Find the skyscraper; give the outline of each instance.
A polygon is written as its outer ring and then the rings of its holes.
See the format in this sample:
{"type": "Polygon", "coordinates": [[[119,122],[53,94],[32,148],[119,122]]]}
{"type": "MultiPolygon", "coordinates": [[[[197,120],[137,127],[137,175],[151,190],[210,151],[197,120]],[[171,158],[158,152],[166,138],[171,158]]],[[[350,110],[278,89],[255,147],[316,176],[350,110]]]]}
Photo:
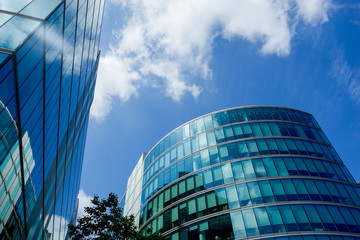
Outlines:
{"type": "Polygon", "coordinates": [[[301,111],[279,107],[257,106],[227,109],[202,116],[178,127],[163,138],[148,153],[142,155],[129,179],[124,200],[124,215],[134,214],[140,230],[145,234],[147,229],[151,228],[153,232],[161,232],[170,240],[222,239],[321,240],[335,239],[344,240],[360,239],[360,192],[358,186],[312,115],[301,111]]]}
{"type": "Polygon", "coordinates": [[[76,218],[74,214],[76,210],[85,141],[90,107],[93,97],[99,57],[99,41],[105,0],[0,0],[0,7],[0,209],[0,239],[64,239],[67,235],[67,225],[76,218]]]}

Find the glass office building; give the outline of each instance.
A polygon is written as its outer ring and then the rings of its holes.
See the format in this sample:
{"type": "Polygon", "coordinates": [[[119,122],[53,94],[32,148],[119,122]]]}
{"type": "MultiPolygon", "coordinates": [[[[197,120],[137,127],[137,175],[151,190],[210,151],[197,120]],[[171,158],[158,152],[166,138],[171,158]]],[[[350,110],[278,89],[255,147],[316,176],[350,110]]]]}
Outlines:
{"type": "Polygon", "coordinates": [[[77,200],[90,106],[93,98],[99,55],[98,48],[105,0],[0,0],[0,239],[65,239],[67,235],[67,225],[76,219],[77,200]]]}
{"type": "Polygon", "coordinates": [[[360,239],[360,189],[312,115],[301,111],[279,107],[257,106],[227,109],[202,116],[179,127],[168,134],[153,147],[148,154],[142,157],[128,180],[128,185],[124,200],[124,215],[134,214],[140,230],[145,234],[147,229],[151,228],[153,232],[162,232],[168,240],[243,239],[296,240],[351,240],[360,239]]]}

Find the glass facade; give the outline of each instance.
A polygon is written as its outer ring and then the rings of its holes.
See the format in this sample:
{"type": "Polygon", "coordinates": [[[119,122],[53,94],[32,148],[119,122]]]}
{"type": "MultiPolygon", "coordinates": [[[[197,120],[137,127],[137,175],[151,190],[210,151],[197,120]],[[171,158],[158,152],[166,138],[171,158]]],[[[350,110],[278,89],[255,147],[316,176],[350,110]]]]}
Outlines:
{"type": "Polygon", "coordinates": [[[1,0],[0,5],[0,239],[67,239],[67,225],[76,219],[77,200],[90,106],[92,102],[99,58],[99,41],[105,0],[23,0],[19,1],[1,0]]]}
{"type": "Polygon", "coordinates": [[[125,215],[134,214],[139,228],[145,235],[148,228],[155,232],[162,232],[169,240],[181,239],[198,240],[213,239],[302,239],[360,239],[360,189],[312,115],[298,110],[278,107],[256,106],[229,109],[209,114],[191,121],[179,127],[167,135],[154,146],[148,154],[142,156],[128,181],[127,191],[123,199],[125,215]]]}

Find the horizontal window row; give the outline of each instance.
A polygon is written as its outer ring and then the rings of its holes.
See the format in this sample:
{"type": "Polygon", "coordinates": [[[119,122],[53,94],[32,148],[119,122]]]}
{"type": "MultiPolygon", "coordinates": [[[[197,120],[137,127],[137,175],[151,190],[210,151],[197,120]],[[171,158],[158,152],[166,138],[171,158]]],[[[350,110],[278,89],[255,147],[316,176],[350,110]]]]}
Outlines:
{"type": "MultiPolygon", "coordinates": [[[[236,239],[250,237],[259,237],[264,234],[280,233],[284,232],[312,231],[316,232],[329,231],[358,233],[360,229],[359,226],[360,213],[359,209],[350,208],[327,205],[312,205],[291,205],[261,207],[253,209],[247,209],[233,212],[221,216],[215,217],[181,228],[175,232],[166,236],[166,240],[205,240],[236,239]]],[[[329,235],[304,234],[304,235],[267,238],[260,238],[271,240],[356,240],[360,238],[351,236],[329,235]]],[[[152,225],[153,230],[159,223],[157,221],[157,225],[152,225]]]]}
{"type": "MultiPolygon", "coordinates": [[[[193,219],[219,211],[258,204],[275,202],[300,201],[321,201],[342,203],[360,205],[360,192],[358,187],[346,184],[329,181],[305,179],[273,179],[237,184],[222,188],[200,195],[181,203],[162,213],[164,217],[164,231],[177,226],[193,219]]],[[[164,208],[170,200],[172,196],[184,190],[178,189],[176,185],[161,194],[147,205],[142,212],[140,216],[140,224],[142,224],[164,208]]],[[[179,196],[178,200],[185,196],[179,196]]]]}
{"type": "Polygon", "coordinates": [[[296,235],[292,236],[287,236],[271,238],[264,238],[267,240],[360,240],[360,237],[345,236],[337,235],[302,235],[304,236],[299,235],[296,235]]]}
{"type": "Polygon", "coordinates": [[[201,132],[217,127],[233,123],[250,121],[261,120],[276,120],[289,121],[307,124],[312,126],[319,127],[315,119],[311,115],[297,111],[287,109],[268,107],[258,108],[254,108],[236,109],[217,113],[200,118],[185,125],[170,134],[157,144],[153,150],[148,155],[145,161],[145,170],[149,166],[151,162],[168,149],[177,143],[189,137],[201,132]]]}
{"type": "MultiPolygon", "coordinates": [[[[234,235],[231,221],[230,214],[225,214],[220,216],[212,218],[202,222],[193,224],[188,227],[183,227],[170,235],[164,237],[168,240],[227,240],[234,239],[234,235]]],[[[161,226],[163,224],[160,218],[159,221],[155,221],[151,227],[149,226],[152,232],[156,232],[157,226],[161,226]]],[[[145,229],[140,232],[144,235],[148,234],[145,229]]]]}
{"type": "MultiPolygon", "coordinates": [[[[322,131],[316,129],[301,125],[286,123],[278,123],[274,122],[270,123],[262,122],[264,123],[253,123],[229,126],[208,131],[208,132],[197,135],[173,148],[161,157],[164,158],[170,158],[171,163],[177,159],[204,148],[228,141],[253,137],[274,136],[282,136],[286,137],[289,136],[315,140],[329,144],[329,142],[322,131]]],[[[157,159],[153,165],[148,169],[145,168],[145,173],[151,178],[154,173],[158,170],[155,165],[161,159],[157,159]]],[[[261,150],[260,154],[266,154],[269,148],[265,146],[267,149],[261,150]]],[[[291,149],[292,144],[287,147],[291,149]]]]}
{"type": "Polygon", "coordinates": [[[360,233],[360,210],[355,208],[341,207],[330,205],[315,205],[306,204],[302,205],[288,205],[264,207],[242,210],[230,213],[232,221],[235,238],[241,238],[272,233],[306,231],[330,231],[347,232],[360,233]]]}
{"type": "MultiPolygon", "coordinates": [[[[283,154],[306,155],[330,159],[341,162],[341,160],[333,148],[324,144],[308,141],[296,139],[270,138],[261,139],[233,142],[218,146],[216,151],[218,154],[219,159],[216,159],[212,162],[225,161],[231,159],[273,154],[283,154]]],[[[216,141],[206,144],[206,140],[202,141],[201,139],[201,135],[199,135],[190,140],[188,140],[178,146],[155,161],[155,162],[144,175],[143,185],[146,185],[153,176],[177,160],[202,149],[216,145],[216,141]]],[[[204,138],[206,139],[205,133],[204,138]]]]}
{"type": "MultiPolygon", "coordinates": [[[[224,176],[227,176],[225,183],[242,180],[263,177],[296,175],[324,177],[351,182],[355,182],[344,165],[342,165],[324,160],[313,159],[309,158],[263,158],[246,160],[236,163],[232,163],[228,173],[223,170],[224,176]]],[[[144,189],[142,193],[142,203],[146,202],[148,199],[160,189],[181,177],[201,169],[224,161],[229,160],[228,153],[226,158],[223,158],[224,147],[232,151],[233,144],[229,144],[204,150],[189,157],[181,160],[170,167],[166,169],[153,179],[144,189]]],[[[229,165],[225,165],[221,168],[224,169],[229,165]]],[[[230,156],[234,156],[232,153],[230,156]]]]}
{"type": "MultiPolygon", "coordinates": [[[[200,224],[195,224],[188,228],[183,228],[180,232],[176,232],[170,235],[165,238],[167,240],[216,240],[229,239],[233,239],[233,233],[232,231],[228,233],[223,233],[225,236],[220,235],[218,231],[214,231],[216,229],[209,229],[209,223],[205,222],[200,224]],[[200,225],[202,229],[200,232],[200,225]],[[227,237],[231,235],[231,238],[227,237]]],[[[335,235],[327,235],[323,234],[319,235],[310,235],[299,235],[287,236],[267,238],[258,238],[256,239],[273,240],[360,240],[360,237],[347,236],[335,235]]],[[[217,217],[215,221],[210,223],[216,224],[217,221],[217,217]]],[[[214,227],[214,225],[211,226],[214,227]]]]}

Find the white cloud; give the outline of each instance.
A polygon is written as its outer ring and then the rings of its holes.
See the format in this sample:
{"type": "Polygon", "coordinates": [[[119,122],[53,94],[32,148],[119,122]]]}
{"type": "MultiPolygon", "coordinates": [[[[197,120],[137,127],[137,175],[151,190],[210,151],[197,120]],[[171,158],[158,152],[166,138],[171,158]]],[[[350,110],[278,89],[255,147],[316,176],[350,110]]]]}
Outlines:
{"type": "Polygon", "coordinates": [[[330,1],[324,0],[296,0],[299,10],[298,9],[298,14],[307,22],[313,25],[324,23],[328,21],[328,11],[335,6],[330,1]]]}
{"type": "Polygon", "coordinates": [[[80,189],[78,196],[79,202],[77,217],[78,218],[82,217],[85,214],[84,207],[91,206],[92,203],[91,202],[92,197],[91,197],[87,195],[86,194],[83,189],[80,189]]]}
{"type": "Polygon", "coordinates": [[[94,103],[91,110],[91,115],[99,120],[104,119],[111,110],[113,101],[118,98],[123,101],[139,94],[138,90],[144,86],[150,86],[160,90],[164,89],[165,95],[179,102],[187,93],[195,98],[203,91],[202,80],[211,78],[211,70],[208,65],[212,58],[212,44],[215,38],[220,37],[230,41],[234,39],[242,39],[259,45],[261,54],[273,54],[279,56],[287,56],[291,50],[291,40],[295,32],[297,21],[301,20],[305,23],[313,26],[326,22],[328,18],[327,14],[331,5],[330,0],[240,0],[181,0],[112,0],[113,5],[116,2],[131,13],[126,25],[122,28],[114,31],[117,41],[101,59],[98,74],[94,103]],[[198,79],[192,83],[190,79],[198,79]]]}
{"type": "Polygon", "coordinates": [[[334,53],[335,56],[332,67],[332,71],[330,73],[331,76],[336,79],[339,84],[344,88],[345,88],[350,95],[352,99],[358,103],[360,103],[360,67],[351,67],[347,62],[345,59],[344,54],[344,49],[340,49],[334,53]]]}

